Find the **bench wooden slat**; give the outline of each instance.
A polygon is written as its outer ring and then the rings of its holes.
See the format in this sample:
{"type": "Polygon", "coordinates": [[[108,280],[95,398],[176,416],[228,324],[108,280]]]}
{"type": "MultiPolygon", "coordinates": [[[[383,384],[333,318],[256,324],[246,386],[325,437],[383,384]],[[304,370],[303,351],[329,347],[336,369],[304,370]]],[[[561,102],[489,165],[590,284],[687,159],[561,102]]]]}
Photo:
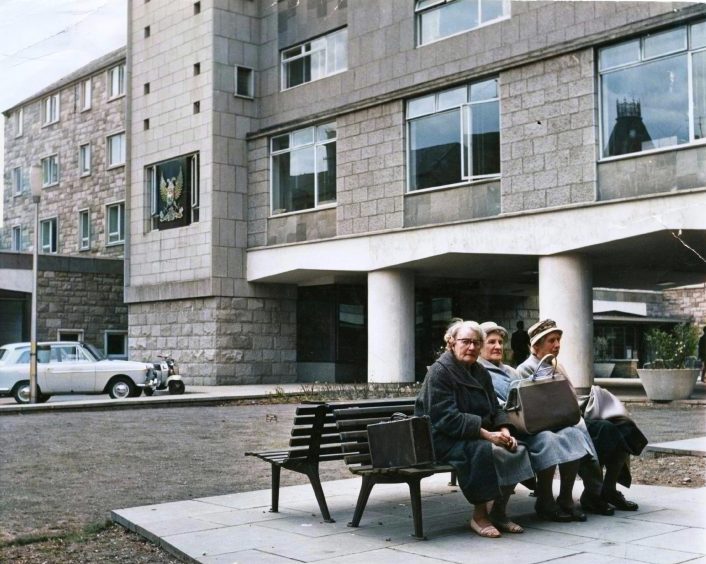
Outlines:
{"type": "MultiPolygon", "coordinates": [[[[311,436],[306,436],[304,437],[299,437],[290,439],[289,444],[291,447],[302,446],[308,446],[311,442],[311,436]]],[[[324,435],[321,437],[320,444],[340,444],[341,440],[340,435],[336,434],[329,435],[324,435]]]]}
{"type": "Polygon", "coordinates": [[[356,408],[340,409],[333,410],[337,422],[349,419],[363,419],[373,417],[389,418],[394,413],[403,413],[407,415],[413,414],[414,410],[414,405],[397,405],[393,406],[380,406],[356,408]]]}
{"type": "MultiPolygon", "coordinates": [[[[312,429],[309,427],[302,427],[296,428],[296,427],[292,429],[291,434],[292,437],[306,436],[310,436],[312,429]]],[[[322,434],[335,434],[338,432],[335,423],[325,424],[322,429],[322,434]]]]}

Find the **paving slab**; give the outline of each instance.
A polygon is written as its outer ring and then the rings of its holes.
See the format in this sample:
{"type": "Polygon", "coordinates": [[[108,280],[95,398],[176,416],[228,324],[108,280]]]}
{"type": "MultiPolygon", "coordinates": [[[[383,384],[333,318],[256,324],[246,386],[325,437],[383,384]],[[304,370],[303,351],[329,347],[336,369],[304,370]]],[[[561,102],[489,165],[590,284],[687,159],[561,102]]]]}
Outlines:
{"type": "MultiPolygon", "coordinates": [[[[618,512],[612,517],[590,515],[586,523],[549,523],[538,519],[533,512],[534,498],[520,485],[509,505],[510,514],[527,529],[523,535],[504,534],[501,539],[483,539],[471,533],[468,526],[471,509],[457,487],[448,486],[448,475],[439,474],[422,481],[425,542],[410,537],[413,529],[408,489],[404,484],[375,486],[359,528],[348,528],[360,483],[358,478],[323,483],[335,523],[323,523],[309,484],[281,488],[281,512],[269,513],[270,491],[265,490],[139,507],[113,510],[113,519],[187,562],[210,564],[281,564],[299,562],[350,564],[367,561],[395,564],[427,564],[437,562],[485,564],[511,561],[515,564],[529,564],[557,561],[563,564],[628,563],[668,564],[706,562],[706,488],[693,489],[638,485],[631,488],[628,497],[641,505],[638,512],[618,512]]],[[[581,488],[578,483],[575,493],[577,499],[581,488]]]]}
{"type": "Polygon", "coordinates": [[[706,436],[695,438],[673,441],[650,444],[644,449],[648,452],[691,456],[706,457],[706,436]]]}

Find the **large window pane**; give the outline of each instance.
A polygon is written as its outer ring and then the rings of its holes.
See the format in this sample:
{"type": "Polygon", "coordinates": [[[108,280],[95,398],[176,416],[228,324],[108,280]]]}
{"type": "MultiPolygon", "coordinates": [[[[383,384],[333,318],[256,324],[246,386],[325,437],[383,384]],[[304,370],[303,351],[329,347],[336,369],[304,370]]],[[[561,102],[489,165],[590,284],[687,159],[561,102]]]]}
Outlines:
{"type": "Polygon", "coordinates": [[[317,162],[316,166],[319,195],[319,204],[332,203],[336,201],[336,147],[335,143],[327,143],[316,148],[317,156],[317,162]]]}
{"type": "Polygon", "coordinates": [[[441,5],[420,14],[420,43],[424,44],[479,26],[478,0],[456,0],[456,1],[441,5]]]}
{"type": "Polygon", "coordinates": [[[460,110],[453,110],[417,119],[410,123],[410,190],[416,190],[461,182],[460,110]]]}
{"type": "Polygon", "coordinates": [[[706,138],[706,51],[702,51],[693,55],[692,66],[692,76],[694,93],[693,97],[694,125],[694,133],[695,139],[702,139],[706,138]]]}
{"type": "Polygon", "coordinates": [[[661,147],[678,145],[689,141],[689,124],[687,62],[687,54],[657,60],[603,75],[602,80],[602,116],[604,156],[613,156],[661,147]]]}
{"type": "Polygon", "coordinates": [[[314,146],[294,150],[289,153],[273,156],[274,185],[273,189],[274,213],[281,213],[313,208],[315,204],[314,192],[315,188],[314,175],[314,146]]]}
{"type": "Polygon", "coordinates": [[[472,165],[471,169],[474,176],[500,173],[500,144],[499,109],[498,102],[489,102],[471,106],[472,155],[472,165]]]}

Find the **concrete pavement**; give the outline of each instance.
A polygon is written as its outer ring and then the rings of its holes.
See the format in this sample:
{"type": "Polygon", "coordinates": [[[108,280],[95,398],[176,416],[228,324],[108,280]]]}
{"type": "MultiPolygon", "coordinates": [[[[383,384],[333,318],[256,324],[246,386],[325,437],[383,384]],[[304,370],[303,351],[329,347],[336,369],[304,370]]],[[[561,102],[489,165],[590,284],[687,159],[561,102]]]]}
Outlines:
{"type": "MultiPolygon", "coordinates": [[[[527,530],[521,535],[504,534],[500,539],[482,539],[468,530],[470,506],[457,488],[447,486],[448,474],[426,478],[422,483],[425,542],[411,538],[412,524],[407,485],[376,485],[358,529],[348,528],[345,524],[352,516],[360,482],[357,478],[324,483],[323,488],[335,523],[323,523],[311,488],[308,484],[281,488],[279,513],[269,513],[270,491],[264,490],[112,511],[113,520],[153,542],[186,562],[210,564],[280,564],[302,562],[333,564],[357,564],[361,562],[428,564],[441,562],[482,564],[555,562],[564,564],[635,563],[672,564],[682,562],[705,563],[706,556],[706,488],[692,489],[636,485],[630,489],[629,498],[641,504],[638,512],[618,512],[612,517],[590,515],[586,523],[551,523],[538,520],[533,511],[534,498],[520,485],[509,506],[510,514],[527,530]]],[[[581,488],[579,483],[574,495],[577,499],[581,488]]]]}

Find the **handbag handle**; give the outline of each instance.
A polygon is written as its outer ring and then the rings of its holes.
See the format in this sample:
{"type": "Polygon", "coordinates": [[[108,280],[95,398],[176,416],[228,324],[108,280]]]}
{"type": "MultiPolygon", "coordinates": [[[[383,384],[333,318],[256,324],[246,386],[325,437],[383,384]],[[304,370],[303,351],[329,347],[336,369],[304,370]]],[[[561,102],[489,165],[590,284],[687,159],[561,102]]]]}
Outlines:
{"type": "Polygon", "coordinates": [[[409,416],[401,412],[395,412],[390,416],[389,421],[395,421],[404,420],[410,418],[409,416]]]}
{"type": "Polygon", "coordinates": [[[548,375],[553,379],[556,373],[557,365],[557,360],[555,355],[551,354],[547,354],[541,359],[537,368],[533,375],[531,376],[531,380],[534,381],[539,377],[545,377],[548,375]],[[551,369],[551,372],[547,375],[545,371],[551,369]]]}

